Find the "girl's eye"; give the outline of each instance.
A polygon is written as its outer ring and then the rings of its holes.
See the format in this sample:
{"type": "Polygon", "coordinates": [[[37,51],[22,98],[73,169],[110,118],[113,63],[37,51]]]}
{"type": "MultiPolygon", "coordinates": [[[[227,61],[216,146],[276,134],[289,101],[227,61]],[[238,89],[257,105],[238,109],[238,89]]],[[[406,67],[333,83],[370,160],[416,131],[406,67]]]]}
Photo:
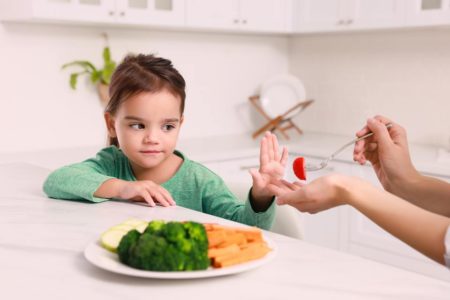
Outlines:
{"type": "Polygon", "coordinates": [[[130,126],[131,128],[139,130],[140,129],[144,129],[145,127],[144,125],[140,123],[135,123],[137,124],[130,124],[130,126]]]}
{"type": "Polygon", "coordinates": [[[167,124],[163,125],[163,130],[165,131],[169,131],[175,128],[175,126],[171,124],[167,124]]]}

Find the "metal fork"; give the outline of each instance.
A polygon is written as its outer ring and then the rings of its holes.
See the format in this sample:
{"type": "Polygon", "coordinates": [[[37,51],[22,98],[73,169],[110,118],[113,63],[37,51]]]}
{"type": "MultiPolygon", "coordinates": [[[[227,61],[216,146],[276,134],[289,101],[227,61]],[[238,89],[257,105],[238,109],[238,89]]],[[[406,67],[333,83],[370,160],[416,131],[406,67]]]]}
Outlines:
{"type": "MultiPolygon", "coordinates": [[[[305,167],[306,171],[317,171],[322,169],[326,167],[331,160],[332,160],[347,147],[359,141],[369,137],[373,135],[373,132],[370,132],[365,135],[355,139],[344,145],[324,160],[318,165],[314,165],[307,163],[305,167]]],[[[388,123],[387,125],[386,123],[386,128],[388,128],[392,127],[392,123],[388,123]]]]}

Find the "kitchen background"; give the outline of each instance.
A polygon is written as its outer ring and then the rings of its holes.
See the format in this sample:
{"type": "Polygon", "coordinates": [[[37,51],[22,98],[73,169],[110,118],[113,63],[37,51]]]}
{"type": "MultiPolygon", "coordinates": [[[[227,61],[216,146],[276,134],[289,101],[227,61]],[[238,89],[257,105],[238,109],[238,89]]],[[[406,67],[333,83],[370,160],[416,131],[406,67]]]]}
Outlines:
{"type": "Polygon", "coordinates": [[[94,145],[103,143],[105,134],[101,108],[94,89],[85,80],[81,80],[76,91],[70,89],[68,83],[69,70],[61,70],[61,64],[77,59],[86,59],[101,64],[101,50],[104,44],[101,34],[105,30],[109,36],[113,58],[118,61],[128,52],[154,53],[171,59],[187,80],[187,96],[186,121],[182,133],[182,139],[250,133],[260,125],[247,98],[256,92],[260,84],[275,74],[290,72],[304,81],[308,97],[317,101],[295,120],[307,132],[322,132],[351,135],[364,124],[366,118],[378,113],[388,116],[406,127],[412,142],[450,147],[450,28],[387,31],[286,36],[226,33],[187,32],[147,29],[118,29],[91,27],[10,23],[0,23],[0,81],[1,93],[0,143],[2,152],[94,145]]]}
{"type": "MultiPolygon", "coordinates": [[[[107,32],[113,59],[119,62],[127,53],[153,53],[170,59],[187,80],[187,101],[184,125],[181,132],[184,148],[190,157],[203,163],[225,179],[249,184],[248,166],[258,165],[258,145],[250,139],[251,133],[264,123],[247,98],[257,93],[261,84],[275,75],[289,73],[299,77],[305,85],[307,97],[316,101],[293,120],[305,131],[305,135],[291,134],[290,160],[301,154],[314,163],[350,139],[364,124],[367,118],[376,114],[386,115],[407,128],[414,162],[419,171],[450,181],[449,152],[441,150],[450,146],[450,0],[154,0],[22,0],[13,2],[0,0],[0,19],[17,19],[0,22],[0,162],[31,162],[47,168],[53,168],[91,156],[106,140],[102,109],[96,91],[86,78],[81,79],[75,92],[69,88],[69,70],[61,70],[62,64],[75,60],[88,60],[102,66],[101,53],[105,43],[101,33],[107,32]],[[167,2],[175,4],[173,24],[146,24],[150,21],[145,14],[127,6],[167,2]],[[133,23],[145,23],[146,28],[134,26],[133,23]],[[52,8],[70,8],[55,12],[52,8]],[[110,4],[119,5],[111,11],[110,4]],[[138,17],[126,17],[134,12],[138,17]],[[75,12],[83,6],[83,13],[75,12]],[[66,24],[65,17],[73,19],[66,24]]],[[[440,278],[449,280],[449,271],[425,258],[382,230],[354,209],[343,206],[314,215],[296,213],[288,222],[289,227],[297,227],[304,241],[347,252],[440,278]]],[[[369,166],[362,167],[353,163],[350,148],[328,167],[309,176],[309,180],[333,172],[359,176],[378,186],[378,180],[369,166]]],[[[154,13],[150,5],[146,13],[154,13]]]]}

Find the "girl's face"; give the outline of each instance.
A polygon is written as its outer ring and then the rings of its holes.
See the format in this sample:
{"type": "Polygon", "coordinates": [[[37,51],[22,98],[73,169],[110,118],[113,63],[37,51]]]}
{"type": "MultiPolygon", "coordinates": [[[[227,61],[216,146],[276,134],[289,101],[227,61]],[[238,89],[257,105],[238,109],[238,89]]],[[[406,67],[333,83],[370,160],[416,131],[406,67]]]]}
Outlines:
{"type": "Polygon", "coordinates": [[[152,168],[159,165],[172,155],[176,145],[181,124],[183,120],[180,111],[181,99],[165,89],[155,93],[143,92],[138,94],[128,99],[121,104],[114,116],[107,113],[105,115],[109,136],[117,138],[121,149],[128,158],[134,168],[141,168],[145,169],[152,168]]]}

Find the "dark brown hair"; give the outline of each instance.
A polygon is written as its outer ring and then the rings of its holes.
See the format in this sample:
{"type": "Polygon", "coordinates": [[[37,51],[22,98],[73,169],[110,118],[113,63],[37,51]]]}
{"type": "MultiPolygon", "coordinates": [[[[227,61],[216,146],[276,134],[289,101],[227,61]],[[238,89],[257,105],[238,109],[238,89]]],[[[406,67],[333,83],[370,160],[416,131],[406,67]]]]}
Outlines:
{"type": "MultiPolygon", "coordinates": [[[[173,66],[171,61],[163,58],[157,57],[152,54],[148,55],[141,54],[137,55],[127,55],[117,68],[112,76],[109,90],[110,100],[104,110],[114,116],[122,103],[131,97],[143,92],[149,92],[153,93],[166,89],[173,94],[180,97],[180,113],[183,115],[185,103],[185,80],[181,75],[173,66]]],[[[109,145],[119,146],[117,138],[109,137],[109,145]]]]}

